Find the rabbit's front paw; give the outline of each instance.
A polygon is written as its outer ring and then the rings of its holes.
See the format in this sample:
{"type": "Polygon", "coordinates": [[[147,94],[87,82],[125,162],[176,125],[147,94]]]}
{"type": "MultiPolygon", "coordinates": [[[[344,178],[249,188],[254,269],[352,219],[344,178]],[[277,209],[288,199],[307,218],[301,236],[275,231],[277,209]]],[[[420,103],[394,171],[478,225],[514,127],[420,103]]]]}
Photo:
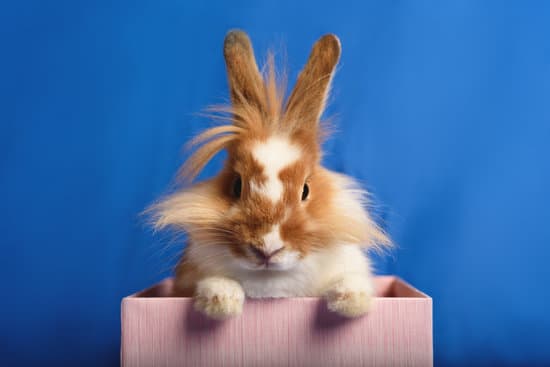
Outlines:
{"type": "Polygon", "coordinates": [[[209,277],[198,282],[195,294],[194,309],[214,319],[224,319],[241,314],[245,296],[242,288],[239,283],[231,279],[220,277],[209,277]]]}
{"type": "Polygon", "coordinates": [[[343,316],[351,318],[361,316],[367,313],[371,308],[373,297],[373,292],[369,282],[364,276],[348,275],[333,283],[325,293],[328,309],[343,316]]]}

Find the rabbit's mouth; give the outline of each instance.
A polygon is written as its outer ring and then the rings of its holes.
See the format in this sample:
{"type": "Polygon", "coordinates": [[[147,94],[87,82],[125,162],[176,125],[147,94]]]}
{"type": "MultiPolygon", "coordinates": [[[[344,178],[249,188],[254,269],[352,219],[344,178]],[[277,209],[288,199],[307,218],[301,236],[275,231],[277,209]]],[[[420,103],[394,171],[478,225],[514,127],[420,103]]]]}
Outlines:
{"type": "Polygon", "coordinates": [[[250,270],[265,271],[274,271],[276,272],[289,270],[296,266],[299,261],[299,253],[290,249],[282,248],[267,254],[264,252],[254,248],[249,248],[249,261],[247,261],[250,270]]]}
{"type": "Polygon", "coordinates": [[[260,248],[253,245],[248,245],[248,251],[254,259],[258,267],[267,269],[271,266],[272,268],[277,266],[277,260],[278,256],[284,251],[284,247],[280,247],[275,250],[269,251],[264,248],[260,248]]]}
{"type": "Polygon", "coordinates": [[[274,270],[272,271],[281,270],[286,270],[283,265],[277,262],[270,261],[266,261],[262,263],[257,263],[258,270],[274,270]]]}

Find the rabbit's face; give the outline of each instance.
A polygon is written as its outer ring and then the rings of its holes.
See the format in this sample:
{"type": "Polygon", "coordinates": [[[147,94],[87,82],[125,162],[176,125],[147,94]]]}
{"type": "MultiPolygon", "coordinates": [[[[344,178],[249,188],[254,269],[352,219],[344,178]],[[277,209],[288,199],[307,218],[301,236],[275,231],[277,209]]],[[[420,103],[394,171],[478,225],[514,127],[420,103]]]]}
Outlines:
{"type": "Polygon", "coordinates": [[[230,149],[230,158],[227,165],[226,194],[230,203],[223,226],[234,236],[230,241],[237,243],[232,248],[233,255],[239,258],[241,266],[251,269],[289,270],[317,246],[327,245],[326,234],[316,219],[321,214],[319,210],[322,206],[321,199],[328,200],[330,188],[318,175],[318,153],[304,137],[279,134],[255,137],[243,140],[230,149]]]}

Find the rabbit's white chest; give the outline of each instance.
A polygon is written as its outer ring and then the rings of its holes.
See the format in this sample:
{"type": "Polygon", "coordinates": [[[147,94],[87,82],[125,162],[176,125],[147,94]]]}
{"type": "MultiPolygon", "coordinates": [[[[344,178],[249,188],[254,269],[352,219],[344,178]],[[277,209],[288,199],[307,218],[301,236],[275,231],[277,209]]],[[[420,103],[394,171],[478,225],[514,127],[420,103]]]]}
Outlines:
{"type": "Polygon", "coordinates": [[[303,271],[295,272],[290,273],[286,272],[278,274],[274,273],[258,274],[250,274],[246,276],[237,277],[247,297],[256,298],[276,298],[287,297],[310,296],[317,296],[315,282],[312,278],[311,274],[303,271]]]}
{"type": "Polygon", "coordinates": [[[316,296],[320,296],[329,282],[339,275],[345,273],[354,273],[368,276],[369,272],[368,260],[357,245],[343,245],[334,250],[309,256],[293,269],[288,271],[252,272],[242,272],[234,275],[236,279],[241,285],[247,297],[256,298],[270,298],[316,296]]]}

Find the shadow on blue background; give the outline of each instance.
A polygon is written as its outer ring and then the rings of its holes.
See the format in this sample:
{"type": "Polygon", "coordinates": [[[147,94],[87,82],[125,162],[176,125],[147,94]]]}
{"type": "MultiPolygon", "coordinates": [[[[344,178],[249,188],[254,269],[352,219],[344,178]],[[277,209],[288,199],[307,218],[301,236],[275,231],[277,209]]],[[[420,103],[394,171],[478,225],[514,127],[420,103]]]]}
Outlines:
{"type": "MultiPolygon", "coordinates": [[[[226,30],[239,26],[250,33],[260,60],[268,47],[285,48],[291,82],[305,61],[314,40],[323,33],[334,32],[342,39],[343,54],[328,114],[337,114],[338,133],[326,144],[326,165],[358,177],[375,195],[387,228],[399,246],[392,256],[377,261],[380,273],[397,273],[434,297],[434,337],[436,365],[521,365],[550,364],[550,297],[548,293],[550,245],[550,106],[550,15],[548,3],[459,1],[455,2],[395,1],[363,2],[359,5],[307,0],[299,4],[275,2],[95,1],[20,1],[0,6],[1,59],[0,188],[2,195],[0,273],[4,282],[0,310],[0,344],[2,365],[117,365],[119,349],[119,299],[166,276],[182,244],[151,234],[137,214],[166,190],[182,158],[181,147],[187,139],[208,124],[194,113],[227,97],[221,45],[226,30]]],[[[219,157],[204,175],[215,173],[220,163],[219,157]]]]}

